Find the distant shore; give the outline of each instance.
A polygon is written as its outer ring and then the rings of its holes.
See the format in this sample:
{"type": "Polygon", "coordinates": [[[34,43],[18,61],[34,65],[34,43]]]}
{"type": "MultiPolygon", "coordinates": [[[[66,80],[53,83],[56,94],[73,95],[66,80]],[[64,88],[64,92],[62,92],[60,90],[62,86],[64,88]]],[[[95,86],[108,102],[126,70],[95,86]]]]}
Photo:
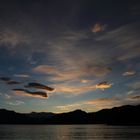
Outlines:
{"type": "Polygon", "coordinates": [[[104,109],[97,112],[92,112],[88,113],[84,111],[80,110],[76,110],[71,112],[57,114],[48,112],[42,112],[38,113],[34,112],[30,113],[19,113],[12,111],[11,111],[4,109],[0,109],[0,124],[52,124],[64,124],[70,125],[75,124],[97,124],[116,125],[140,125],[140,113],[139,115],[140,109],[140,105],[133,106],[131,105],[124,105],[126,106],[116,107],[115,107],[111,109],[104,109]]]}

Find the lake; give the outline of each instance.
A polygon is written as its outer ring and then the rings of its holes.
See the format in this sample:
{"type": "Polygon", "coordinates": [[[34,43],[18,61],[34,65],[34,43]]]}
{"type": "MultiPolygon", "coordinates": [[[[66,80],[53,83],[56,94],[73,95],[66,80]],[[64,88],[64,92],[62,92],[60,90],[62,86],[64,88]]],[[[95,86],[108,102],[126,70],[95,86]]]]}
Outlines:
{"type": "Polygon", "coordinates": [[[0,125],[0,140],[140,140],[140,126],[117,126],[97,125],[0,125]]]}

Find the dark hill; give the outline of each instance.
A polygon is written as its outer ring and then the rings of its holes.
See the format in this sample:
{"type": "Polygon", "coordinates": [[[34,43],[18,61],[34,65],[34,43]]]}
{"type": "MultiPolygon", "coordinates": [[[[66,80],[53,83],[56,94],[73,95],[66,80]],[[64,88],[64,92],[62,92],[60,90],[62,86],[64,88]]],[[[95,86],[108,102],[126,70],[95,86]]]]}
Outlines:
{"type": "Polygon", "coordinates": [[[119,125],[140,125],[140,105],[135,106],[127,105],[126,106],[116,107],[115,107],[111,109],[104,109],[97,112],[87,113],[86,112],[81,110],[77,110],[70,112],[57,114],[44,112],[38,113],[34,112],[25,114],[21,113],[16,113],[16,112],[3,109],[0,109],[0,124],[100,124],[119,125]]]}

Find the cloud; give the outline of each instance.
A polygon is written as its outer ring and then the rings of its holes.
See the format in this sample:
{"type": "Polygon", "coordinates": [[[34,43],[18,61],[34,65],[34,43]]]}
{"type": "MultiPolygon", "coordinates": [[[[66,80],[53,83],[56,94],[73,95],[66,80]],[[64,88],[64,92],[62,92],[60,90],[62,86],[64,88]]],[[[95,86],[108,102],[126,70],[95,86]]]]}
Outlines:
{"type": "Polygon", "coordinates": [[[109,88],[111,88],[113,84],[106,82],[102,82],[98,84],[96,84],[90,83],[85,85],[77,84],[73,85],[75,84],[66,83],[56,84],[54,85],[56,89],[56,92],[60,93],[64,93],[65,94],[69,93],[69,95],[77,95],[91,91],[93,91],[97,89],[99,89],[103,90],[109,88]]]}
{"type": "Polygon", "coordinates": [[[39,91],[35,92],[32,92],[28,90],[24,89],[13,89],[14,92],[15,90],[15,94],[18,95],[23,96],[27,96],[39,98],[48,98],[48,96],[46,92],[39,91]]]}
{"type": "Polygon", "coordinates": [[[106,27],[106,25],[103,25],[99,23],[97,23],[92,27],[91,31],[94,33],[96,33],[104,31],[106,27]]]}
{"type": "Polygon", "coordinates": [[[140,101],[140,95],[137,95],[130,98],[138,100],[139,99],[140,101]]]}
{"type": "Polygon", "coordinates": [[[127,92],[127,95],[130,95],[134,93],[134,90],[131,90],[127,92]]]}
{"type": "Polygon", "coordinates": [[[137,81],[127,84],[130,88],[135,89],[140,89],[140,81],[137,81]]]}
{"type": "Polygon", "coordinates": [[[59,71],[59,73],[55,74],[52,76],[50,78],[51,81],[57,81],[55,82],[59,81],[63,82],[67,80],[67,81],[76,80],[74,79],[79,79],[82,75],[82,71],[74,70],[67,70],[65,71],[59,71]]]}
{"type": "Polygon", "coordinates": [[[93,108],[94,106],[94,110],[95,110],[97,111],[102,109],[115,107],[129,104],[134,104],[135,102],[136,101],[129,98],[126,96],[124,97],[117,97],[105,98],[107,97],[101,98],[97,98],[92,100],[88,100],[83,103],[89,107],[89,108],[93,108]]]}
{"type": "Polygon", "coordinates": [[[15,31],[9,30],[5,30],[1,32],[0,33],[0,44],[3,44],[8,46],[11,45],[13,47],[21,44],[22,43],[28,43],[29,42],[29,38],[28,38],[20,33],[15,31]]]}
{"type": "Polygon", "coordinates": [[[73,103],[75,104],[70,104],[64,105],[56,106],[56,108],[62,111],[67,111],[74,110],[81,107],[82,104],[78,103],[73,103]]]}
{"type": "Polygon", "coordinates": [[[100,109],[106,108],[110,108],[117,105],[118,107],[120,104],[120,100],[118,98],[112,97],[114,98],[99,98],[92,100],[86,101],[85,104],[89,105],[93,105],[95,108],[99,110],[100,109]]]}
{"type": "Polygon", "coordinates": [[[5,99],[8,100],[12,98],[12,96],[8,94],[0,93],[0,96],[5,99]]]}
{"type": "Polygon", "coordinates": [[[48,86],[38,83],[27,83],[29,84],[24,87],[28,88],[32,88],[43,89],[50,91],[53,91],[55,89],[48,86]]]}
{"type": "Polygon", "coordinates": [[[77,103],[69,104],[68,104],[57,106],[56,107],[56,108],[61,110],[62,111],[68,111],[78,109],[84,109],[84,110],[86,109],[88,111],[97,111],[104,108],[111,108],[115,106],[119,106],[120,104],[120,102],[118,98],[98,98],[93,100],[81,101],[77,103]]]}
{"type": "Polygon", "coordinates": [[[124,76],[132,76],[136,74],[136,72],[134,71],[127,71],[122,74],[124,76]]]}
{"type": "Polygon", "coordinates": [[[102,83],[98,83],[96,86],[96,89],[101,89],[102,90],[112,87],[113,84],[106,82],[100,82],[102,83]]]}
{"type": "Polygon", "coordinates": [[[9,85],[19,84],[21,83],[13,80],[9,80],[11,81],[5,82],[9,85]]]}
{"type": "Polygon", "coordinates": [[[13,80],[9,77],[0,77],[0,80],[5,82],[5,83],[9,85],[20,84],[20,82],[13,80]]]}
{"type": "Polygon", "coordinates": [[[104,76],[111,71],[112,71],[112,69],[108,67],[103,66],[91,65],[87,65],[86,63],[85,67],[75,68],[76,67],[69,69],[65,69],[65,68],[61,70],[56,67],[45,65],[40,65],[34,68],[33,69],[34,72],[41,73],[49,75],[46,79],[50,81],[51,81],[55,82],[53,86],[55,87],[56,91],[56,92],[61,93],[70,93],[73,95],[78,95],[78,94],[86,92],[95,90],[99,88],[102,89],[109,88],[113,85],[106,82],[101,85],[96,85],[93,83],[93,79],[92,81],[90,80],[91,76],[95,77],[96,76],[100,77],[104,76]],[[85,85],[82,84],[84,83],[85,85]],[[59,83],[60,82],[62,83],[59,83]]]}
{"type": "Polygon", "coordinates": [[[92,64],[94,65],[90,64],[87,64],[83,69],[87,75],[90,75],[98,77],[104,77],[105,76],[112,71],[111,69],[106,66],[100,65],[96,65],[92,64]]]}
{"type": "Polygon", "coordinates": [[[118,100],[117,98],[98,98],[96,99],[87,101],[86,104],[92,105],[99,104],[103,104],[110,103],[115,101],[119,101],[118,100]]]}
{"type": "Polygon", "coordinates": [[[6,81],[6,82],[11,80],[11,78],[7,77],[0,77],[0,80],[5,81],[6,81]]]}
{"type": "Polygon", "coordinates": [[[4,98],[6,99],[10,99],[12,97],[10,95],[6,94],[4,94],[4,98]]]}
{"type": "Polygon", "coordinates": [[[57,84],[55,85],[56,89],[56,92],[60,93],[64,93],[65,94],[69,93],[69,95],[78,95],[82,93],[84,93],[89,91],[93,91],[97,88],[96,87],[95,85],[83,85],[85,86],[81,85],[83,86],[79,85],[81,86],[77,85],[73,85],[67,84],[61,83],[63,84],[57,84]]]}
{"type": "Polygon", "coordinates": [[[36,72],[45,74],[52,75],[48,78],[52,81],[59,81],[70,80],[80,77],[81,73],[80,71],[76,70],[64,70],[63,68],[63,70],[53,66],[45,65],[40,65],[34,68],[33,69],[34,72],[36,72]]]}
{"type": "Polygon", "coordinates": [[[135,104],[139,104],[140,102],[140,96],[138,95],[125,95],[127,96],[122,95],[121,97],[113,96],[115,97],[109,97],[111,98],[107,97],[98,98],[91,100],[81,101],[71,104],[59,105],[61,106],[56,106],[56,108],[61,110],[62,111],[68,111],[78,109],[83,109],[91,112],[92,111],[97,111],[102,109],[115,107],[124,105],[133,104],[131,105],[135,104]]]}
{"type": "Polygon", "coordinates": [[[113,52],[115,52],[115,54],[113,53],[111,53],[112,57],[115,56],[114,58],[119,61],[124,62],[127,60],[132,60],[130,59],[138,58],[140,53],[140,50],[139,43],[140,45],[139,34],[140,33],[135,31],[139,29],[139,23],[131,23],[133,24],[128,24],[115,29],[108,32],[103,35],[100,36],[96,38],[99,41],[105,42],[109,42],[113,45],[110,46],[116,46],[113,48],[113,52]]]}
{"type": "Polygon", "coordinates": [[[13,106],[17,106],[25,104],[25,102],[17,100],[13,102],[8,102],[6,103],[13,106]]]}
{"type": "Polygon", "coordinates": [[[27,74],[14,74],[15,77],[28,78],[30,76],[27,74]]]}
{"type": "Polygon", "coordinates": [[[34,68],[33,69],[34,72],[42,73],[46,74],[50,74],[59,73],[59,72],[54,66],[44,65],[41,65],[37,66],[34,68]]]}
{"type": "Polygon", "coordinates": [[[83,79],[81,80],[79,81],[84,84],[90,82],[90,80],[83,79]]]}
{"type": "Polygon", "coordinates": [[[129,104],[140,104],[140,97],[139,93],[134,93],[126,96],[122,99],[119,100],[122,100],[122,103],[129,104]]]}
{"type": "Polygon", "coordinates": [[[111,71],[108,67],[102,66],[91,65],[85,64],[83,62],[83,65],[79,64],[82,66],[76,65],[78,66],[73,65],[71,68],[67,69],[62,67],[61,69],[53,66],[44,65],[40,65],[34,68],[33,69],[34,72],[41,73],[49,75],[51,75],[47,78],[51,81],[61,81],[63,82],[67,80],[69,81],[72,80],[80,79],[78,80],[85,78],[88,80],[87,78],[90,78],[91,76],[102,77],[106,75],[111,71]]]}

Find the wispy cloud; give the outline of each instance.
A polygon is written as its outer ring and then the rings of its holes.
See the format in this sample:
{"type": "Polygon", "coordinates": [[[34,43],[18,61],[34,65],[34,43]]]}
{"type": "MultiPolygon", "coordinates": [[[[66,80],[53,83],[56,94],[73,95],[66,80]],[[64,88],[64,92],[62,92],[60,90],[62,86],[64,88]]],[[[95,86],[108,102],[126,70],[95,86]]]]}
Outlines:
{"type": "Polygon", "coordinates": [[[40,65],[34,68],[33,67],[33,71],[37,73],[41,73],[45,74],[50,75],[49,79],[52,81],[62,81],[69,80],[80,79],[78,80],[85,78],[89,78],[90,76],[101,77],[105,76],[106,75],[110,72],[112,71],[107,67],[103,66],[92,65],[84,64],[84,65],[83,67],[80,63],[81,66],[77,65],[78,66],[73,65],[72,67],[67,69],[63,67],[64,68],[59,68],[52,66],[44,65],[40,65]]]}
{"type": "MultiPolygon", "coordinates": [[[[137,33],[135,32],[139,27],[138,23],[132,23],[134,24],[130,24],[123,26],[120,27],[108,32],[105,34],[96,38],[98,41],[102,41],[104,42],[108,41],[114,45],[115,47],[114,46],[114,51],[116,51],[116,54],[115,59],[120,61],[124,61],[133,59],[134,58],[139,57],[140,50],[139,45],[140,41],[139,39],[139,35],[138,31],[137,33]]],[[[113,55],[113,54],[114,53],[110,54],[113,55]]]]}
{"type": "Polygon", "coordinates": [[[13,106],[17,106],[25,104],[25,102],[17,100],[13,102],[8,102],[6,103],[13,106]]]}
{"type": "Polygon", "coordinates": [[[102,23],[97,23],[92,27],[91,31],[94,33],[96,33],[104,31],[107,25],[101,24],[102,23]]]}
{"type": "Polygon", "coordinates": [[[57,70],[58,69],[53,66],[45,65],[39,65],[34,68],[33,69],[34,72],[48,74],[52,74],[59,73],[59,71],[57,70]]]}
{"type": "Polygon", "coordinates": [[[13,80],[9,81],[8,80],[7,84],[10,85],[20,84],[20,82],[13,80]]]}
{"type": "Polygon", "coordinates": [[[81,84],[80,83],[78,84],[73,85],[75,84],[65,83],[56,84],[54,85],[56,89],[56,92],[65,94],[69,93],[68,94],[73,96],[74,95],[78,95],[84,93],[93,91],[97,89],[106,90],[104,89],[111,88],[113,84],[107,82],[103,82],[96,84],[92,82],[91,83],[81,84]]]}
{"type": "Polygon", "coordinates": [[[75,110],[76,107],[78,109],[79,107],[80,109],[82,104],[78,103],[73,103],[75,104],[70,104],[64,105],[56,106],[56,108],[62,111],[66,111],[75,110]]]}
{"type": "Polygon", "coordinates": [[[28,43],[29,42],[29,38],[28,38],[20,33],[15,31],[9,30],[5,30],[1,32],[0,35],[0,44],[9,45],[7,46],[11,45],[13,47],[17,45],[19,45],[23,43],[28,43]]]}
{"type": "Polygon", "coordinates": [[[56,106],[56,108],[62,111],[69,111],[77,109],[82,109],[87,108],[88,111],[97,111],[104,108],[112,108],[114,106],[119,106],[120,104],[120,103],[119,99],[115,98],[99,98],[91,100],[90,100],[78,102],[79,103],[68,104],[56,106]]]}
{"type": "Polygon", "coordinates": [[[4,98],[7,99],[11,99],[11,96],[8,94],[4,94],[4,98]]]}
{"type": "Polygon", "coordinates": [[[14,74],[15,77],[27,78],[30,77],[28,74],[14,74]]]}
{"type": "Polygon", "coordinates": [[[124,76],[132,76],[136,74],[136,72],[134,71],[127,71],[122,74],[124,76]]]}
{"type": "Polygon", "coordinates": [[[86,104],[92,105],[99,104],[105,104],[109,103],[109,104],[113,102],[119,101],[119,99],[117,98],[98,98],[96,99],[87,101],[86,104]]]}
{"type": "Polygon", "coordinates": [[[68,94],[71,95],[78,95],[82,93],[84,93],[89,91],[93,91],[97,88],[96,87],[95,85],[87,85],[81,86],[77,85],[73,86],[75,85],[65,84],[61,83],[63,84],[57,84],[55,85],[56,89],[56,92],[66,94],[70,93],[68,94]]]}
{"type": "Polygon", "coordinates": [[[140,95],[137,95],[130,98],[138,100],[139,99],[140,101],[140,95]]]}
{"type": "Polygon", "coordinates": [[[132,82],[128,84],[127,84],[130,88],[135,89],[140,89],[140,81],[136,81],[132,82]]]}
{"type": "Polygon", "coordinates": [[[8,100],[12,98],[12,96],[8,94],[4,93],[0,93],[0,96],[4,99],[8,100]]]}
{"type": "Polygon", "coordinates": [[[139,104],[140,102],[140,96],[138,95],[125,95],[127,96],[115,97],[110,97],[98,98],[91,100],[81,101],[76,103],[70,104],[68,104],[56,106],[56,108],[60,110],[61,111],[69,111],[77,109],[82,109],[86,108],[87,110],[91,112],[92,111],[97,111],[105,108],[109,108],[116,107],[129,104],[139,104]]]}

